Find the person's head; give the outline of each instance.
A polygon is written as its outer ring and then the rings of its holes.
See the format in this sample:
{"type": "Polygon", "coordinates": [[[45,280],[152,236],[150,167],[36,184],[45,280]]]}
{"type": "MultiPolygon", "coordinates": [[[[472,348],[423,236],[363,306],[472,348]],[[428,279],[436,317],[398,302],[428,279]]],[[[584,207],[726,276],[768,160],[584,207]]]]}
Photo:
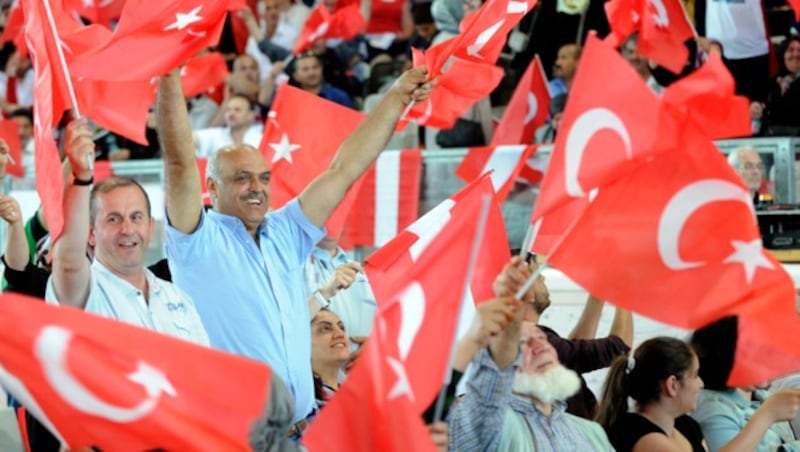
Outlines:
{"type": "Polygon", "coordinates": [[[297,56],[294,63],[293,77],[302,89],[309,90],[319,88],[323,82],[323,74],[321,62],[316,54],[312,52],[305,52],[297,56]]]}
{"type": "Polygon", "coordinates": [[[729,389],[727,381],[733,366],[737,340],[738,320],[736,316],[728,316],[693,332],[690,338],[689,342],[697,354],[700,365],[700,375],[705,384],[705,388],[711,390],[724,390],[729,389]]]}
{"type": "Polygon", "coordinates": [[[251,126],[255,120],[255,114],[252,101],[247,97],[239,95],[233,95],[227,99],[225,105],[224,118],[226,126],[233,130],[245,130],[251,126]]]}
{"type": "Polygon", "coordinates": [[[412,5],[412,16],[416,33],[421,37],[427,41],[431,41],[437,32],[438,31],[431,12],[431,3],[427,2],[412,5]]]}
{"type": "Polygon", "coordinates": [[[763,180],[764,172],[764,166],[760,155],[756,150],[751,147],[741,147],[732,151],[728,156],[728,161],[740,176],[751,193],[756,193],[760,188],[763,180]]]}
{"type": "Polygon", "coordinates": [[[129,177],[112,177],[96,184],[91,191],[90,200],[90,229],[89,246],[93,247],[95,257],[114,273],[118,275],[130,275],[143,271],[145,256],[154,231],[154,221],[151,215],[151,206],[147,194],[139,183],[129,177]]]}
{"type": "Polygon", "coordinates": [[[19,108],[12,111],[10,114],[11,119],[17,124],[20,140],[24,144],[33,138],[33,116],[31,108],[19,108]]]}
{"type": "Polygon", "coordinates": [[[626,61],[632,66],[641,77],[646,79],[649,78],[651,71],[650,71],[648,59],[638,53],[638,33],[634,33],[624,42],[620,49],[621,54],[626,61]]]}
{"type": "Polygon", "coordinates": [[[580,380],[577,374],[563,366],[559,361],[557,352],[547,339],[547,335],[533,322],[524,321],[521,326],[520,333],[520,352],[522,356],[522,365],[518,368],[514,378],[512,390],[515,394],[532,398],[544,404],[548,405],[557,400],[564,400],[578,392],[580,388],[580,380]]]}
{"type": "Polygon", "coordinates": [[[637,407],[658,406],[670,415],[677,417],[687,413],[695,408],[698,393],[703,386],[703,382],[698,373],[699,363],[696,355],[687,343],[678,339],[669,337],[656,337],[643,342],[633,353],[632,358],[621,356],[612,363],[604,384],[601,402],[598,408],[597,421],[606,428],[610,428],[628,408],[628,396],[637,403],[637,407]]]}
{"type": "Polygon", "coordinates": [[[321,369],[328,369],[335,368],[342,370],[349,359],[350,351],[349,339],[342,320],[332,311],[323,308],[311,320],[311,352],[312,369],[319,373],[321,369]]]}
{"type": "Polygon", "coordinates": [[[213,208],[218,212],[239,218],[250,232],[257,230],[269,208],[269,194],[270,170],[262,153],[257,149],[248,144],[225,146],[214,153],[209,159],[206,170],[207,187],[213,208]]]}
{"type": "Polygon", "coordinates": [[[256,84],[260,83],[260,72],[258,63],[255,58],[247,54],[241,54],[234,61],[232,75],[240,75],[249,81],[256,84]]]}
{"type": "Polygon", "coordinates": [[[262,17],[267,25],[268,28],[272,28],[277,26],[279,20],[280,10],[279,0],[263,0],[263,10],[262,17]]]}
{"type": "Polygon", "coordinates": [[[789,73],[796,73],[800,72],[800,36],[794,35],[790,35],[783,43],[781,49],[782,49],[783,61],[784,65],[789,73]]]}
{"type": "Polygon", "coordinates": [[[459,33],[459,24],[464,16],[463,4],[463,0],[433,0],[431,4],[431,13],[438,30],[455,35],[459,33]]]}
{"type": "Polygon", "coordinates": [[[581,48],[576,44],[566,44],[559,48],[557,55],[556,61],[553,68],[553,74],[555,77],[559,77],[567,81],[574,79],[581,53],[581,48]]]}

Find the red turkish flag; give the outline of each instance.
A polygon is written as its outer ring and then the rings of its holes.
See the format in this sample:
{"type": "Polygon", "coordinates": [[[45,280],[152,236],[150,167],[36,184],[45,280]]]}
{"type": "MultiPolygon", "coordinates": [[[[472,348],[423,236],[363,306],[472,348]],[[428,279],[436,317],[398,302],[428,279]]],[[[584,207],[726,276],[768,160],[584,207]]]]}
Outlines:
{"type": "MultiPolygon", "coordinates": [[[[453,126],[458,118],[470,108],[479,100],[489,95],[500,82],[503,76],[503,70],[497,66],[455,59],[444,74],[440,75],[428,98],[422,102],[416,103],[407,115],[408,119],[414,120],[417,124],[442,129],[447,129],[453,126]]],[[[427,64],[424,55],[416,49],[412,49],[414,56],[414,67],[427,64]]]]}
{"type": "Polygon", "coordinates": [[[65,49],[64,56],[68,63],[90,49],[93,43],[110,35],[110,31],[98,25],[81,27],[59,7],[60,3],[45,3],[41,0],[24,0],[22,4],[25,20],[25,37],[32,59],[35,73],[34,126],[36,174],[36,184],[51,234],[56,240],[63,226],[62,211],[62,195],[63,185],[60,159],[52,135],[52,129],[67,108],[79,107],[84,114],[100,125],[142,143],[147,143],[144,134],[147,110],[153,101],[155,94],[148,82],[129,82],[117,83],[97,82],[76,77],[71,78],[75,96],[79,105],[75,106],[67,88],[67,76],[60,65],[57,46],[65,49]],[[54,23],[42,22],[46,17],[51,17],[54,23]],[[54,28],[61,36],[53,34],[54,28]]]}
{"type": "Polygon", "coordinates": [[[638,52],[647,57],[655,63],[668,69],[677,74],[682,71],[688,60],[688,50],[684,44],[687,40],[693,39],[697,35],[685,11],[681,0],[646,0],[641,3],[645,6],[641,13],[641,25],[639,39],[637,43],[638,52]]]}
{"type": "Polygon", "coordinates": [[[423,216],[398,236],[367,258],[365,269],[373,289],[380,313],[377,317],[373,337],[386,333],[388,341],[396,343],[399,348],[399,360],[407,375],[407,393],[417,413],[423,413],[441,388],[450,357],[450,352],[460,307],[466,295],[464,290],[468,276],[467,272],[483,201],[487,196],[494,197],[488,178],[483,178],[458,193],[457,200],[448,199],[423,216]]]}
{"type": "Polygon", "coordinates": [[[789,4],[791,5],[795,12],[796,18],[799,22],[800,20],[800,0],[788,0],[789,4]]]}
{"type": "Polygon", "coordinates": [[[345,6],[337,7],[332,14],[324,4],[320,4],[312,10],[301,31],[294,49],[294,54],[298,54],[309,48],[318,40],[324,38],[335,38],[349,41],[363,31],[366,27],[366,22],[361,14],[360,7],[356,1],[345,6]]]}
{"type": "Polygon", "coordinates": [[[0,39],[0,43],[13,42],[15,45],[21,57],[27,55],[27,47],[25,41],[23,32],[24,22],[23,12],[19,2],[14,2],[9,10],[4,30],[0,39]]]}
{"type": "Polygon", "coordinates": [[[94,182],[97,183],[114,176],[113,169],[110,161],[106,160],[101,161],[94,161],[94,170],[93,172],[94,182]]]}
{"type": "Polygon", "coordinates": [[[146,0],[126,0],[118,26],[113,36],[97,45],[98,49],[93,53],[76,58],[70,66],[75,75],[97,80],[147,80],[166,73],[182,64],[203,49],[218,43],[228,10],[240,10],[244,5],[242,0],[179,0],[168,2],[154,2],[146,0]]]}
{"type": "Polygon", "coordinates": [[[5,173],[12,176],[20,178],[24,177],[24,173],[25,169],[22,164],[22,148],[19,135],[19,130],[17,124],[12,120],[0,120],[0,139],[4,140],[9,145],[9,154],[11,158],[8,160],[5,173]]]}
{"type": "Polygon", "coordinates": [[[661,97],[662,103],[671,107],[680,118],[691,121],[711,139],[720,139],[747,136],[751,135],[751,123],[748,98],[735,95],[735,82],[718,54],[712,54],[699,69],[672,84],[663,91],[661,97]]]}
{"type": "Polygon", "coordinates": [[[610,0],[605,6],[611,30],[608,40],[618,47],[633,31],[638,31],[637,51],[654,62],[676,73],[680,73],[686,64],[688,56],[688,50],[683,44],[697,35],[687,16],[680,0],[610,0]]]}
{"type": "Polygon", "coordinates": [[[207,158],[197,158],[197,163],[198,171],[200,175],[201,185],[201,198],[204,205],[211,205],[210,196],[207,189],[206,170],[208,161],[207,158]]]}
{"type": "Polygon", "coordinates": [[[445,46],[434,46],[426,52],[428,58],[430,78],[433,78],[441,73],[447,61],[451,56],[470,61],[484,64],[493,65],[497,60],[504,46],[509,33],[525,15],[529,11],[535,7],[537,0],[494,0],[483,3],[479,10],[464,17],[460,26],[460,33],[445,46]]]}
{"type": "Polygon", "coordinates": [[[272,371],[260,363],[71,308],[48,305],[39,300],[12,294],[4,294],[0,299],[0,381],[9,392],[71,449],[93,445],[105,450],[248,450],[248,433],[253,421],[264,412],[272,371]]]}
{"type": "Polygon", "coordinates": [[[361,355],[344,383],[311,424],[302,439],[303,445],[309,450],[317,452],[337,452],[345,448],[350,452],[397,451],[434,452],[436,449],[420,415],[415,410],[406,389],[408,383],[395,339],[373,334],[364,346],[361,355]]]}
{"type": "Polygon", "coordinates": [[[738,311],[738,331],[733,369],[728,379],[728,386],[739,387],[762,384],[800,369],[800,336],[796,333],[800,327],[800,319],[795,302],[796,294],[792,281],[788,279],[781,284],[777,284],[771,288],[773,293],[767,298],[757,300],[738,311]]]}
{"type": "Polygon", "coordinates": [[[590,292],[619,306],[663,322],[685,328],[697,328],[725,315],[754,300],[770,301],[775,294],[774,287],[785,283],[790,278],[778,262],[763,249],[750,193],[716,147],[694,128],[688,127],[675,150],[657,155],[615,183],[603,187],[548,257],[548,261],[590,292]],[[679,296],[666,288],[680,288],[679,296]]]}
{"type": "Polygon", "coordinates": [[[659,117],[659,104],[655,95],[627,62],[609,45],[590,35],[586,44],[548,166],[542,184],[542,190],[534,208],[533,221],[574,199],[582,197],[592,189],[618,179],[658,150],[671,149],[674,138],[667,130],[660,130],[659,117]],[[606,80],[615,80],[610,85],[606,80]]]}
{"type": "Polygon", "coordinates": [[[341,240],[351,246],[382,246],[418,218],[422,165],[421,150],[402,150],[400,151],[384,151],[365,174],[363,184],[352,207],[341,240]]]}
{"type": "Polygon", "coordinates": [[[531,239],[529,252],[537,254],[549,255],[552,249],[557,245],[559,241],[570,228],[578,219],[588,205],[588,200],[585,198],[580,198],[571,201],[563,206],[532,222],[533,232],[531,239]]]}
{"type": "MultiPolygon", "coordinates": [[[[47,55],[55,72],[52,110],[54,119],[58,120],[65,109],[76,108],[99,125],[142,144],[147,143],[145,136],[146,115],[155,98],[155,93],[149,81],[117,82],[105,82],[88,80],[71,74],[62,74],[57,48],[60,44],[64,51],[64,57],[68,66],[72,64],[75,58],[93,50],[97,44],[112,37],[111,31],[99,25],[83,26],[78,23],[61,8],[59,1],[48,6],[58,35],[51,34],[50,23],[39,21],[49,16],[46,11],[38,9],[45,7],[41,0],[26,1],[24,12],[33,14],[42,13],[41,18],[33,17],[26,24],[26,33],[37,35],[32,41],[38,44],[40,55],[47,55]],[[70,75],[77,105],[73,106],[73,101],[68,93],[66,78],[70,75]],[[38,27],[47,27],[44,33],[38,27]]],[[[36,95],[45,95],[40,89],[36,95]]]]}
{"type": "Polygon", "coordinates": [[[612,0],[605,2],[604,7],[610,28],[610,32],[604,40],[614,47],[620,47],[624,42],[634,31],[638,30],[640,23],[640,18],[641,4],[643,0],[612,0]]]}
{"type": "Polygon", "coordinates": [[[58,150],[53,139],[52,131],[53,127],[69,104],[66,98],[66,83],[60,68],[54,68],[52,63],[59,61],[54,48],[56,40],[47,24],[41,20],[48,16],[41,9],[42,4],[40,0],[23,0],[20,4],[23,9],[25,20],[24,34],[35,72],[34,99],[33,109],[34,115],[34,144],[35,178],[36,188],[42,203],[43,212],[51,236],[55,243],[63,228],[63,178],[58,150]]]}
{"type": "Polygon", "coordinates": [[[800,337],[796,334],[800,326],[800,319],[795,302],[796,293],[791,280],[787,280],[770,288],[771,292],[770,297],[757,300],[738,311],[738,333],[732,371],[728,379],[728,386],[735,387],[755,385],[764,383],[793,372],[800,370],[800,337]]]}
{"type": "MultiPolygon", "coordinates": [[[[289,85],[283,85],[279,89],[266,122],[260,148],[268,162],[272,164],[271,204],[272,208],[279,208],[302,192],[311,181],[327,169],[339,147],[345,139],[365,118],[364,114],[289,85]],[[308,124],[313,124],[314,132],[309,134],[308,124]]],[[[333,237],[338,237],[354,202],[364,178],[362,176],[350,189],[345,197],[326,223],[327,235],[333,237]]]]}
{"type": "Polygon", "coordinates": [[[181,68],[180,73],[184,94],[187,98],[195,96],[205,92],[210,89],[219,85],[224,82],[230,73],[223,57],[219,52],[210,52],[203,55],[197,56],[191,59],[181,68]]]}
{"type": "Polygon", "coordinates": [[[504,200],[512,188],[522,168],[526,166],[528,159],[535,150],[537,146],[511,145],[505,146],[471,147],[454,173],[465,182],[470,182],[485,173],[491,171],[490,176],[498,201],[504,200]]]}
{"type": "Polygon", "coordinates": [[[535,131],[547,122],[549,114],[551,97],[544,72],[537,54],[533,59],[520,80],[493,135],[491,145],[530,144],[534,142],[535,131]]]}
{"type": "Polygon", "coordinates": [[[64,5],[67,10],[71,9],[75,10],[78,14],[93,23],[112,29],[113,23],[119,19],[126,0],[65,0],[64,5]]]}
{"type": "MultiPolygon", "coordinates": [[[[465,296],[469,302],[464,304],[468,311],[473,303],[487,300],[493,297],[492,284],[495,278],[510,258],[510,254],[505,227],[490,175],[484,174],[422,216],[388,243],[367,258],[367,265],[377,269],[385,269],[394,266],[408,266],[420,253],[419,248],[424,247],[436,233],[447,219],[460,214],[462,200],[476,197],[491,196],[493,200],[490,204],[485,231],[481,241],[476,264],[470,283],[470,289],[465,296]]],[[[462,313],[462,318],[469,316],[469,311],[462,313]]]]}

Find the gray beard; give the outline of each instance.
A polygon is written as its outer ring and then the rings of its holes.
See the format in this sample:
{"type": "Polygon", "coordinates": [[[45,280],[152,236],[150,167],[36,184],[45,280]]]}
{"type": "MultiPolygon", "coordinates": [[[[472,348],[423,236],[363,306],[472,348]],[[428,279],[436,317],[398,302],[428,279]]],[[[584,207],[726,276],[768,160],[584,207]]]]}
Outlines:
{"type": "Polygon", "coordinates": [[[532,397],[545,404],[550,404],[558,400],[563,401],[575,394],[580,390],[581,382],[577,373],[567,368],[560,364],[542,373],[535,373],[531,374],[520,372],[516,373],[512,387],[513,392],[520,395],[532,397]]]}

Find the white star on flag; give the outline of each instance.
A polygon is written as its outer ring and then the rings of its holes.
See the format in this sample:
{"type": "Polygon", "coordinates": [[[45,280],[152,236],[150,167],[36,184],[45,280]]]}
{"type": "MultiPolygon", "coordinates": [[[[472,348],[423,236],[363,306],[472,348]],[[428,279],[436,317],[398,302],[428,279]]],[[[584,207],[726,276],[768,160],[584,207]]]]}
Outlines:
{"type": "Polygon", "coordinates": [[[192,23],[197,22],[202,20],[202,17],[196,14],[202,9],[202,4],[186,14],[182,13],[176,13],[176,21],[164,28],[164,31],[172,30],[173,29],[182,30],[192,23]]]}
{"type": "Polygon", "coordinates": [[[291,153],[302,147],[300,145],[292,144],[289,141],[288,135],[284,133],[281,138],[280,142],[276,143],[267,143],[273,149],[275,153],[272,160],[272,164],[282,159],[286,159],[289,163],[293,163],[291,153]]]}
{"type": "Polygon", "coordinates": [[[387,362],[397,376],[397,380],[387,396],[389,400],[391,400],[406,394],[413,403],[414,398],[406,372],[403,364],[395,358],[387,357],[387,362]]]}
{"type": "Polygon", "coordinates": [[[751,283],[757,268],[761,267],[769,269],[774,269],[773,263],[764,255],[760,237],[748,242],[733,240],[731,242],[736,251],[726,258],[723,263],[741,263],[744,268],[748,284],[751,283]]]}

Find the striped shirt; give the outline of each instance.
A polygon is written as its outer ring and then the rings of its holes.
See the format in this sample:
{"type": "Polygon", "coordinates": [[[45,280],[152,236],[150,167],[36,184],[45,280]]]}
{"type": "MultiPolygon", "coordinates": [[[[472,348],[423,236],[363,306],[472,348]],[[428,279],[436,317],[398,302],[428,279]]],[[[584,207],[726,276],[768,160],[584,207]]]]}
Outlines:
{"type": "Polygon", "coordinates": [[[560,401],[554,402],[551,415],[547,416],[538,409],[531,400],[513,395],[512,387],[516,370],[522,364],[522,357],[520,353],[513,364],[502,370],[498,369],[486,346],[476,354],[470,367],[471,373],[465,396],[455,405],[448,420],[449,443],[452,450],[466,451],[481,450],[497,450],[501,442],[501,434],[509,409],[523,417],[531,434],[534,451],[590,450],[593,448],[580,427],[574,422],[566,412],[566,404],[560,401]]]}

